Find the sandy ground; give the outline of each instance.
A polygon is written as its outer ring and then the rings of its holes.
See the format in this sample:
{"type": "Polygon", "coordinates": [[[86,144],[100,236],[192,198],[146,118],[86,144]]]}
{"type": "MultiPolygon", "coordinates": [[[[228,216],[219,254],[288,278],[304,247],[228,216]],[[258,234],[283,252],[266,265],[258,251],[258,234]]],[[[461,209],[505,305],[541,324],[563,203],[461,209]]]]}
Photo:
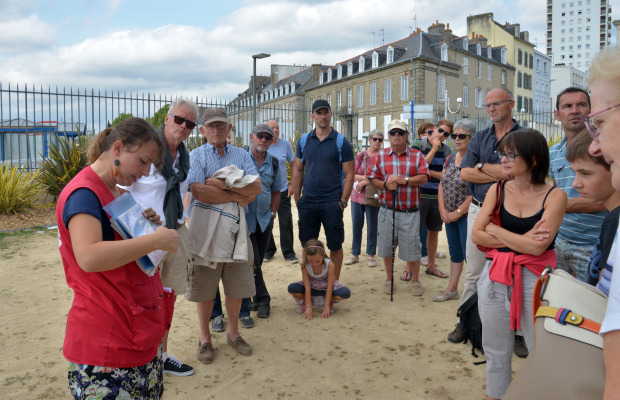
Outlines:
{"type": "MultiPolygon", "coordinates": [[[[299,266],[288,263],[278,252],[272,261],[264,265],[265,277],[272,296],[272,313],[269,319],[255,318],[256,326],[241,333],[254,348],[252,357],[239,356],[226,343],[225,333],[214,333],[215,362],[210,365],[201,365],[196,359],[198,329],[194,304],[181,299],[177,304],[169,345],[169,353],[196,367],[196,373],[189,377],[165,376],[165,399],[311,399],[485,399],[485,365],[476,366],[472,357],[470,345],[448,343],[446,337],[456,322],[457,301],[434,303],[431,299],[447,285],[447,280],[420,274],[426,292],[421,298],[412,297],[409,285],[397,279],[404,267],[402,260],[396,263],[396,290],[393,302],[381,291],[385,274],[381,262],[377,268],[369,268],[363,255],[359,264],[343,267],[341,281],[352,290],[352,298],[334,305],[336,312],[326,320],[318,317],[308,322],[295,312],[295,304],[286,290],[289,283],[300,279],[299,266]]],[[[67,361],[61,356],[66,318],[73,294],[66,285],[57,245],[57,230],[50,229],[0,234],[0,297],[3,306],[0,315],[0,347],[2,351],[0,370],[0,399],[69,399],[66,374],[67,361]]],[[[345,220],[347,238],[344,245],[346,258],[351,248],[350,215],[347,209],[345,220]]],[[[444,234],[440,235],[440,251],[447,253],[447,243],[444,234]]],[[[449,262],[445,259],[437,261],[444,272],[449,272],[449,262]]],[[[521,361],[513,356],[513,370],[521,366],[521,361]]]]}

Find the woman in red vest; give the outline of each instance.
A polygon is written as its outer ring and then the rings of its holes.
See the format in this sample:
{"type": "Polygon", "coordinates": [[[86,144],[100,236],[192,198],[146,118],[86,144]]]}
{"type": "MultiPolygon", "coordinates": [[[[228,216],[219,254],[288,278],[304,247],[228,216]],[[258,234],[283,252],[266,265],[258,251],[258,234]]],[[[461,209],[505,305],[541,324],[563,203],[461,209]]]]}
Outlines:
{"type": "Polygon", "coordinates": [[[522,330],[527,348],[531,351],[533,343],[533,326],[532,305],[535,282],[547,265],[555,267],[556,263],[554,240],[564,216],[567,199],[565,192],[545,182],[549,166],[549,154],[546,140],[540,132],[532,129],[521,129],[508,134],[499,142],[498,151],[504,173],[514,179],[494,184],[490,188],[472,229],[472,240],[479,246],[486,247],[487,262],[477,286],[479,312],[482,323],[482,343],[487,361],[486,389],[488,400],[502,399],[511,381],[511,361],[514,345],[515,330],[522,330]],[[499,206],[499,215],[493,211],[499,206]]]}
{"type": "Polygon", "coordinates": [[[120,194],[116,185],[130,185],[142,176],[148,175],[151,163],[162,160],[163,144],[151,126],[141,118],[128,118],[115,127],[106,129],[93,138],[88,154],[90,164],[75,176],[63,190],[59,197],[56,212],[61,255],[68,285],[74,291],[74,299],[67,320],[63,354],[69,362],[69,388],[74,398],[126,398],[159,399],[163,390],[163,378],[160,345],[165,329],[165,313],[162,308],[163,292],[159,272],[150,278],[133,261],[155,250],[176,251],[178,240],[176,231],[161,227],[152,234],[124,241],[112,228],[108,216],[102,208],[120,194]]]}

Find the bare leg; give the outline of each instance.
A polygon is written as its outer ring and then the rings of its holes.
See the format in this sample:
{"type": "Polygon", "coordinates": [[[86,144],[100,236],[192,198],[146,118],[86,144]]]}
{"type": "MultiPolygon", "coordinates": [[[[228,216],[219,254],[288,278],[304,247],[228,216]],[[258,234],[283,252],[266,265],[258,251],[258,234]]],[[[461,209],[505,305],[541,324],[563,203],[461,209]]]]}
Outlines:
{"type": "MultiPolygon", "coordinates": [[[[161,342],[162,346],[162,350],[163,352],[167,352],[167,346],[169,334],[169,330],[165,330],[167,331],[165,332],[161,342]]],[[[177,296],[178,295],[175,295],[174,297],[174,301],[176,304],[177,296]]]]}
{"type": "Polygon", "coordinates": [[[229,325],[228,333],[228,337],[233,341],[240,336],[238,328],[238,322],[239,314],[241,306],[242,298],[233,298],[225,295],[225,307],[228,315],[229,325]]]}
{"type": "Polygon", "coordinates": [[[292,296],[296,299],[305,300],[305,294],[301,293],[292,293],[292,296]]]}
{"type": "MultiPolygon", "coordinates": [[[[391,279],[392,273],[392,257],[390,256],[383,258],[385,270],[386,272],[386,281],[390,281],[392,278],[391,279]]],[[[408,268],[409,267],[409,263],[407,263],[408,268]]]]}
{"type": "Polygon", "coordinates": [[[343,249],[341,248],[338,250],[334,250],[330,251],[330,258],[333,263],[334,263],[335,269],[335,279],[339,281],[343,260],[343,249]]]}
{"type": "Polygon", "coordinates": [[[435,262],[436,254],[438,243],[438,239],[439,231],[434,231],[428,230],[427,242],[428,256],[428,263],[429,271],[436,267],[435,262]]]}
{"type": "Polygon", "coordinates": [[[197,310],[200,332],[200,344],[209,343],[211,342],[210,328],[209,326],[211,313],[213,308],[213,300],[202,302],[197,303],[197,310]]]}
{"type": "Polygon", "coordinates": [[[452,292],[457,291],[459,281],[463,268],[464,264],[463,262],[455,263],[450,261],[450,274],[449,283],[446,291],[452,292]]]}
{"type": "MultiPolygon", "coordinates": [[[[420,263],[419,259],[418,261],[410,261],[406,262],[407,268],[407,269],[411,270],[412,273],[412,277],[411,282],[419,282],[420,263]]],[[[430,255],[430,248],[429,250],[429,257],[430,255]]]]}

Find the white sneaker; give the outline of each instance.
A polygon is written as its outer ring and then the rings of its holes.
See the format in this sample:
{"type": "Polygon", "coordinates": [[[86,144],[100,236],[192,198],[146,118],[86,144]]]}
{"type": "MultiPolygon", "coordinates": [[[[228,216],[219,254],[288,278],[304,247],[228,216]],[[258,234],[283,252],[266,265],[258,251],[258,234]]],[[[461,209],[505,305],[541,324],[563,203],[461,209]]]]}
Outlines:
{"type": "Polygon", "coordinates": [[[353,255],[349,257],[344,261],[344,265],[349,265],[360,262],[359,261],[359,257],[353,255]]]}

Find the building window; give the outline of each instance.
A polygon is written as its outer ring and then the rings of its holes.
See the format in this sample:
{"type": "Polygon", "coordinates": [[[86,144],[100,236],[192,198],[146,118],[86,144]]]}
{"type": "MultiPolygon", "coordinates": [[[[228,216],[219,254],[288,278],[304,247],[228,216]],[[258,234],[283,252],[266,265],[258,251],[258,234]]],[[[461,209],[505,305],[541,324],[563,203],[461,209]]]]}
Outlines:
{"type": "Polygon", "coordinates": [[[331,82],[333,74],[333,70],[330,68],[328,68],[327,73],[327,82],[331,82]]]}
{"type": "Polygon", "coordinates": [[[467,51],[469,46],[469,41],[467,37],[466,36],[463,40],[463,49],[467,51]]]}
{"type": "Polygon", "coordinates": [[[476,88],[475,91],[475,107],[478,108],[482,108],[484,103],[484,92],[482,89],[478,88],[476,88]]]}
{"type": "Polygon", "coordinates": [[[376,51],[372,53],[372,67],[373,69],[378,67],[379,63],[379,55],[376,51]]]}
{"type": "Polygon", "coordinates": [[[377,82],[371,82],[370,87],[370,105],[376,105],[377,91],[377,82]]]}
{"type": "Polygon", "coordinates": [[[491,46],[488,46],[487,49],[487,58],[491,59],[492,57],[492,50],[491,46]]]}
{"type": "Polygon", "coordinates": [[[441,47],[441,60],[444,61],[448,61],[448,48],[447,44],[443,43],[441,47]]]}
{"type": "Polygon", "coordinates": [[[490,64],[488,64],[487,73],[487,78],[490,83],[492,80],[492,65],[490,64]]]}
{"type": "Polygon", "coordinates": [[[359,73],[364,72],[365,66],[365,58],[362,56],[360,56],[359,61],[359,73]]]}
{"type": "Polygon", "coordinates": [[[518,88],[522,88],[522,73],[520,72],[518,72],[518,76],[517,85],[518,88]]]}
{"type": "Polygon", "coordinates": [[[502,64],[506,64],[507,62],[507,50],[504,46],[501,50],[501,62],[502,64]]]}
{"type": "Polygon", "coordinates": [[[462,102],[463,108],[468,108],[469,89],[467,85],[463,86],[463,95],[462,93],[463,99],[463,104],[462,102]]]}
{"type": "Polygon", "coordinates": [[[353,73],[353,62],[351,61],[349,61],[347,65],[347,76],[351,76],[353,73]]]}
{"type": "Polygon", "coordinates": [[[481,54],[481,45],[482,44],[478,43],[476,45],[476,52],[479,57],[481,54]]]}
{"type": "Polygon", "coordinates": [[[342,106],[342,93],[343,92],[339,91],[337,93],[337,106],[339,110],[342,106]]]}
{"type": "Polygon", "coordinates": [[[502,85],[506,85],[506,82],[507,74],[505,70],[502,70],[501,77],[501,83],[502,85]]]}
{"type": "Polygon", "coordinates": [[[468,75],[468,57],[463,57],[463,64],[462,69],[463,67],[463,73],[464,75],[468,75]]]}
{"type": "Polygon", "coordinates": [[[482,77],[483,64],[482,62],[478,62],[477,65],[478,65],[477,72],[477,77],[480,78],[482,77]]]}
{"type": "Polygon", "coordinates": [[[520,48],[518,51],[518,64],[521,65],[522,65],[522,58],[523,56],[522,51],[520,48]]]}
{"type": "Polygon", "coordinates": [[[518,112],[522,112],[521,110],[523,109],[522,102],[523,104],[522,97],[523,96],[518,96],[517,99],[517,110],[518,112]]]}
{"type": "Polygon", "coordinates": [[[319,75],[319,84],[323,84],[324,82],[324,73],[321,72],[319,75]]]}
{"type": "Polygon", "coordinates": [[[401,100],[408,100],[409,98],[408,92],[409,86],[409,82],[408,75],[402,75],[401,78],[401,100]]]}
{"type": "Polygon", "coordinates": [[[342,77],[342,71],[343,73],[342,68],[343,68],[342,65],[338,65],[337,70],[337,79],[341,79],[342,77]]]}
{"type": "Polygon", "coordinates": [[[332,105],[332,95],[330,92],[327,96],[327,100],[330,105],[332,105]]]}
{"type": "Polygon", "coordinates": [[[295,82],[291,82],[291,93],[294,93],[295,91],[295,82]]]}
{"type": "Polygon", "coordinates": [[[533,66],[533,56],[531,53],[529,56],[529,66],[532,70],[533,66]]]}
{"type": "Polygon", "coordinates": [[[392,83],[392,79],[386,79],[384,82],[384,102],[387,103],[391,103],[392,83]]]}
{"type": "Polygon", "coordinates": [[[358,108],[362,108],[363,107],[364,93],[364,86],[362,85],[361,84],[358,88],[358,108]]]}
{"type": "Polygon", "coordinates": [[[350,108],[352,107],[352,89],[347,89],[347,107],[350,108]]]}
{"type": "Polygon", "coordinates": [[[387,52],[387,64],[389,64],[393,63],[394,59],[394,49],[390,46],[389,45],[387,52]]]}
{"type": "Polygon", "coordinates": [[[442,76],[438,77],[438,95],[439,101],[445,101],[446,99],[446,78],[445,76],[442,76]]]}

